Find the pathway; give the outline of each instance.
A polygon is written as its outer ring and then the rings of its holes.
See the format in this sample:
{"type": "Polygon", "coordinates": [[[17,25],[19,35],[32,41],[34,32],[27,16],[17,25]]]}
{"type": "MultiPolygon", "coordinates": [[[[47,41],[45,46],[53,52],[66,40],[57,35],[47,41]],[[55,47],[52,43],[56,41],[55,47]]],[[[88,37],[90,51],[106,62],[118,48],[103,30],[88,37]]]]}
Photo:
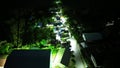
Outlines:
{"type": "Polygon", "coordinates": [[[66,48],[60,48],[58,51],[54,61],[52,63],[53,67],[52,65],[52,68],[56,68],[56,66],[60,66],[58,67],[62,68],[66,67],[60,63],[64,53],[65,49],[66,48]]]}
{"type": "Polygon", "coordinates": [[[82,54],[81,53],[79,44],[77,44],[77,42],[74,38],[73,36],[70,40],[71,41],[70,46],[71,44],[71,50],[75,52],[72,53],[75,55],[75,62],[76,60],[75,67],[78,68],[86,68],[86,64],[83,58],[82,59],[82,54]]]}

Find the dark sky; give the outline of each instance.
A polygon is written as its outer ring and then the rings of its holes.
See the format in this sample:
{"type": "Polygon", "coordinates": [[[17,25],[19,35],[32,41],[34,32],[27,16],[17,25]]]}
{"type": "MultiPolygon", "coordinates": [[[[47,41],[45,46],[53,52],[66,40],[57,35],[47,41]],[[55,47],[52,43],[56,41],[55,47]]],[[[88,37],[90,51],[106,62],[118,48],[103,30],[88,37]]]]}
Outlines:
{"type": "Polygon", "coordinates": [[[63,3],[71,7],[76,8],[79,10],[83,9],[84,8],[88,8],[92,10],[93,11],[101,12],[108,13],[119,12],[120,10],[119,11],[120,7],[120,3],[119,5],[120,2],[116,0],[74,0],[66,1],[68,0],[63,0],[63,3]]]}
{"type": "MultiPolygon", "coordinates": [[[[118,7],[119,3],[117,0],[62,0],[62,2],[66,5],[71,6],[86,7],[91,7],[92,6],[94,8],[104,8],[102,7],[113,8],[111,7],[115,8],[118,7]]],[[[36,8],[38,6],[39,7],[43,6],[42,7],[46,6],[50,6],[48,5],[50,4],[55,0],[0,0],[1,7],[19,7],[17,6],[21,7],[19,6],[24,7],[26,6],[29,7],[35,6],[36,8]]]]}
{"type": "Polygon", "coordinates": [[[0,2],[2,5],[1,7],[7,7],[5,8],[16,7],[16,8],[19,7],[33,7],[31,6],[39,7],[44,6],[42,7],[47,6],[53,1],[51,0],[3,0],[1,1],[0,2]]]}
{"type": "MultiPolygon", "coordinates": [[[[85,12],[85,11],[83,10],[90,9],[86,11],[86,12],[89,11],[91,13],[96,14],[94,13],[99,14],[115,15],[113,14],[117,15],[119,12],[120,6],[119,1],[115,0],[62,0],[63,5],[66,6],[67,6],[73,9],[74,11],[74,9],[80,12],[85,12]]],[[[0,0],[0,8],[2,12],[3,10],[3,12],[7,10],[7,9],[16,8],[37,8],[41,9],[46,8],[44,9],[51,7],[51,3],[52,4],[54,0],[0,0]]]]}
{"type": "Polygon", "coordinates": [[[48,9],[50,7],[53,1],[51,0],[0,0],[0,17],[4,17],[3,16],[8,14],[12,11],[11,10],[22,8],[34,8],[37,9],[35,8],[39,9],[43,9],[41,10],[48,9]]]}

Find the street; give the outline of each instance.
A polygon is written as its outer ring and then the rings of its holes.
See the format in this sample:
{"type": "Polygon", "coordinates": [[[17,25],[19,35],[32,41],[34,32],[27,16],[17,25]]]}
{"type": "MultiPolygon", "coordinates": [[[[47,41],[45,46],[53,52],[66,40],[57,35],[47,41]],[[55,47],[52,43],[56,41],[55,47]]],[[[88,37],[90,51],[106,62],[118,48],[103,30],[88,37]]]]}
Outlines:
{"type": "Polygon", "coordinates": [[[86,64],[83,58],[82,57],[80,50],[80,46],[78,45],[76,40],[75,40],[73,36],[70,40],[71,41],[70,46],[71,44],[71,51],[72,49],[74,56],[75,54],[75,59],[76,63],[75,61],[75,67],[78,68],[86,68],[86,64]]]}

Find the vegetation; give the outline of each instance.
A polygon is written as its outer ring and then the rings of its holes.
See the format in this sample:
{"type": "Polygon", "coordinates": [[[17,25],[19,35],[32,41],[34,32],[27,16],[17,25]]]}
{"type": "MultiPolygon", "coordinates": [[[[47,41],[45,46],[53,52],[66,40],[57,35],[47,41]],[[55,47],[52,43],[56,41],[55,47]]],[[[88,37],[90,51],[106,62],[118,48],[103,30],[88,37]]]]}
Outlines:
{"type": "MultiPolygon", "coordinates": [[[[52,40],[55,39],[55,34],[53,32],[53,26],[47,26],[45,25],[53,23],[53,19],[52,21],[51,17],[48,17],[42,16],[38,18],[34,14],[30,15],[24,14],[25,13],[22,11],[20,12],[23,12],[23,14],[19,13],[21,14],[18,13],[18,10],[14,17],[9,18],[3,22],[7,25],[9,26],[6,28],[10,28],[6,30],[10,31],[9,32],[7,35],[9,36],[9,39],[5,39],[5,41],[1,39],[0,44],[0,55],[8,54],[7,55],[13,50],[16,49],[46,49],[44,48],[50,49],[54,52],[58,52],[57,51],[56,47],[60,46],[59,44],[54,42],[55,43],[50,43],[54,41],[52,40]]],[[[2,27],[0,28],[5,28],[3,27],[2,27]]],[[[4,35],[3,37],[5,37],[4,35]]]]}
{"type": "Polygon", "coordinates": [[[7,42],[8,41],[0,41],[0,57],[2,55],[6,55],[10,54],[10,53],[13,49],[12,50],[13,45],[12,44],[7,42]]]}
{"type": "MultiPolygon", "coordinates": [[[[9,34],[10,41],[9,39],[6,39],[6,41],[0,41],[0,55],[8,54],[6,55],[10,54],[11,51],[15,49],[51,49],[52,53],[55,57],[55,55],[57,52],[60,46],[60,43],[55,40],[55,34],[53,32],[53,26],[46,26],[54,22],[51,18],[52,17],[48,17],[48,15],[44,16],[40,15],[39,17],[39,14],[32,12],[30,11],[34,11],[32,10],[29,11],[31,12],[24,10],[25,9],[21,9],[19,10],[13,11],[16,12],[11,15],[12,17],[7,19],[3,22],[8,25],[9,31],[10,36],[9,34]],[[10,42],[7,42],[8,41],[10,42]]],[[[61,39],[64,41],[67,39],[63,38],[61,39]]],[[[3,26],[2,28],[4,28],[3,26]]]]}

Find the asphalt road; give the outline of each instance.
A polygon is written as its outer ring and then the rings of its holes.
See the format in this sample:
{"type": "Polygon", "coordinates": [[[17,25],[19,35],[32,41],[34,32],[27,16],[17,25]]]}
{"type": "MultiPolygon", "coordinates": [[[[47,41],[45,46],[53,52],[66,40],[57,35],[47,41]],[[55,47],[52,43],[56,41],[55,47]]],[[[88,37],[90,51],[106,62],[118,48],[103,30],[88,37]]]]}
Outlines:
{"type": "Polygon", "coordinates": [[[75,67],[78,68],[86,68],[86,64],[83,58],[82,57],[81,50],[80,52],[80,47],[74,37],[73,36],[70,40],[71,42],[70,46],[71,44],[71,50],[75,52],[72,53],[75,55],[75,62],[76,60],[75,67]]]}

